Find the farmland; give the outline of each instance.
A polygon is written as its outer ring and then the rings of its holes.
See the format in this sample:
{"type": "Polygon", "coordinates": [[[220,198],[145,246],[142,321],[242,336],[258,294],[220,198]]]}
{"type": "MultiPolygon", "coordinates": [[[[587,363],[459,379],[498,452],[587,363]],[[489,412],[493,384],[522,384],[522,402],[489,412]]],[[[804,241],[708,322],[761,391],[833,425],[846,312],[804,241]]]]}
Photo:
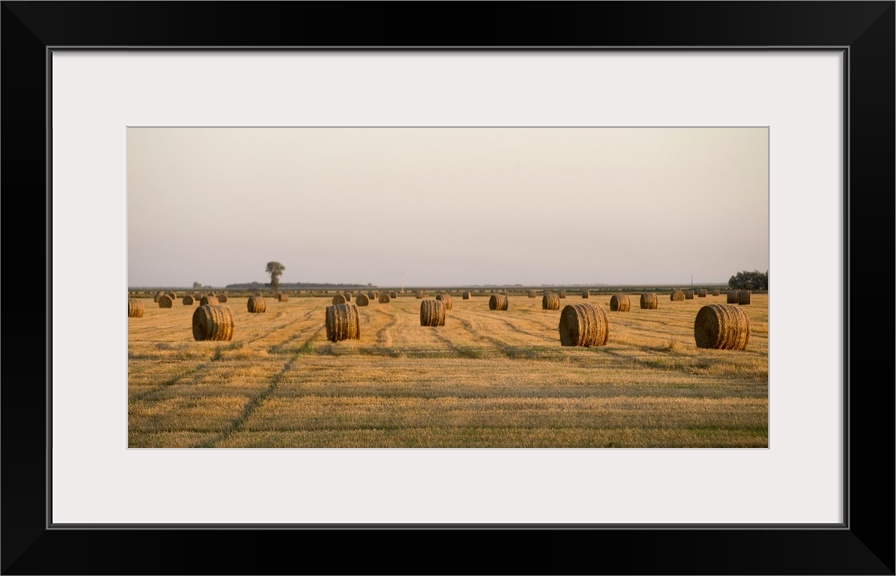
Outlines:
{"type": "MultiPolygon", "coordinates": [[[[489,295],[477,294],[465,301],[456,289],[443,327],[420,326],[420,301],[412,293],[360,307],[360,339],[328,342],[324,320],[333,295],[292,294],[285,303],[267,295],[265,313],[248,313],[246,296],[232,295],[226,304],[233,316],[233,338],[229,341],[194,341],[190,322],[197,305],[183,305],[179,297],[169,309],[143,297],[144,316],[128,319],[128,438],[130,447],[457,448],[768,447],[768,294],[754,293],[750,304],[741,307],[750,319],[750,337],[746,350],[719,350],[696,348],[693,321],[702,306],[727,302],[724,294],[671,302],[669,292],[659,292],[657,310],[640,309],[634,292],[630,311],[610,311],[611,293],[594,292],[587,300],[571,289],[559,306],[588,302],[607,311],[609,336],[604,347],[561,347],[558,331],[561,310],[542,310],[541,291],[532,299],[523,291],[511,291],[507,310],[489,310],[489,295]]],[[[437,292],[427,289],[425,299],[433,299],[437,292]]]]}

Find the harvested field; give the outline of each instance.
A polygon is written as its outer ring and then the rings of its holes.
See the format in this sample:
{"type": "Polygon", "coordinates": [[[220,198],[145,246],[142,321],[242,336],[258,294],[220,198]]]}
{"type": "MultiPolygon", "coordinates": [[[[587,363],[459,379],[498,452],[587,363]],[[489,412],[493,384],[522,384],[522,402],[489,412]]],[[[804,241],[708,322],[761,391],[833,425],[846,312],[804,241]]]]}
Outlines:
{"type": "MultiPolygon", "coordinates": [[[[508,310],[496,315],[480,300],[457,300],[440,328],[420,326],[420,301],[415,298],[394,298],[388,306],[359,307],[360,338],[329,342],[325,325],[326,307],[334,305],[332,296],[291,298],[264,314],[249,313],[246,297],[230,297],[234,333],[230,341],[195,341],[192,328],[193,305],[161,309],[146,297],[143,318],[128,323],[128,434],[130,447],[548,447],[768,447],[768,294],[753,292],[750,305],[738,308],[749,317],[751,330],[745,351],[697,348],[694,335],[695,317],[707,300],[687,300],[654,309],[633,308],[624,314],[608,314],[608,336],[605,346],[561,346],[559,330],[560,310],[544,310],[541,302],[523,292],[510,294],[508,310]]],[[[609,298],[590,298],[591,304],[609,313],[609,298]]]]}

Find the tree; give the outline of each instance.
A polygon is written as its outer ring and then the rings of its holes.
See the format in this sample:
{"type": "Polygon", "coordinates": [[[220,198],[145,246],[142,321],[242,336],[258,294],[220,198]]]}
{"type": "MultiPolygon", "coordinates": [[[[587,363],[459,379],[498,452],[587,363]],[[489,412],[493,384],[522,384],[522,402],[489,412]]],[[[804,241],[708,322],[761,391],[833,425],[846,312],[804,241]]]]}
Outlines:
{"type": "Polygon", "coordinates": [[[752,271],[742,271],[731,277],[728,283],[730,288],[735,289],[760,290],[768,290],[768,272],[762,274],[757,270],[752,271]]]}
{"type": "Polygon", "coordinates": [[[272,289],[277,290],[279,289],[279,279],[286,267],[279,262],[273,261],[267,263],[266,268],[266,272],[271,275],[271,280],[270,285],[272,289]]]}
{"type": "Polygon", "coordinates": [[[193,286],[194,289],[198,289],[202,288],[202,284],[194,281],[193,286]]]}

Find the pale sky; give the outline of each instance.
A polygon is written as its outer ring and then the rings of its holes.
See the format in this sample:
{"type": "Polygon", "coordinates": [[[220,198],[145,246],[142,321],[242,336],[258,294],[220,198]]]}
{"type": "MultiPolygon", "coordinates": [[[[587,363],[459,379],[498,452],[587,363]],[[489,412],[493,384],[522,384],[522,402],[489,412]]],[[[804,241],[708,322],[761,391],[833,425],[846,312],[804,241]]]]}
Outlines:
{"type": "Polygon", "coordinates": [[[275,260],[286,266],[280,282],[352,283],[399,286],[421,286],[509,284],[680,284],[722,283],[741,270],[769,270],[768,128],[128,128],[128,281],[130,287],[191,286],[194,281],[210,286],[269,280],[264,265],[275,260]]]}

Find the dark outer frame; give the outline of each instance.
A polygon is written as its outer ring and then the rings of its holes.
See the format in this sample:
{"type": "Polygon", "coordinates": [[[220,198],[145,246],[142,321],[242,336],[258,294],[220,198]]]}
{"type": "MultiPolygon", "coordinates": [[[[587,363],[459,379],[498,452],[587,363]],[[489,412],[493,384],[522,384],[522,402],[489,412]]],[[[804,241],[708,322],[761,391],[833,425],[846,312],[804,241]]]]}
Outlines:
{"type": "Polygon", "coordinates": [[[882,339],[876,310],[858,312],[866,291],[894,286],[894,51],[894,2],[478,2],[474,3],[136,2],[11,2],[1,2],[2,84],[2,221],[15,237],[1,251],[6,270],[27,271],[23,281],[45,287],[45,306],[6,306],[2,333],[6,355],[0,424],[2,457],[0,570],[5,574],[202,574],[373,573],[666,574],[895,574],[893,333],[882,339]],[[206,526],[52,527],[48,515],[48,391],[50,379],[49,77],[50,51],[55,48],[142,48],[262,49],[266,48],[425,49],[566,49],[814,49],[843,50],[846,56],[845,101],[844,295],[845,479],[846,523],[836,526],[610,526],[606,527],[449,525],[348,527],[206,526]],[[884,265],[871,267],[862,255],[870,254],[884,265]],[[45,366],[45,378],[38,378],[34,366],[45,366]]]}

